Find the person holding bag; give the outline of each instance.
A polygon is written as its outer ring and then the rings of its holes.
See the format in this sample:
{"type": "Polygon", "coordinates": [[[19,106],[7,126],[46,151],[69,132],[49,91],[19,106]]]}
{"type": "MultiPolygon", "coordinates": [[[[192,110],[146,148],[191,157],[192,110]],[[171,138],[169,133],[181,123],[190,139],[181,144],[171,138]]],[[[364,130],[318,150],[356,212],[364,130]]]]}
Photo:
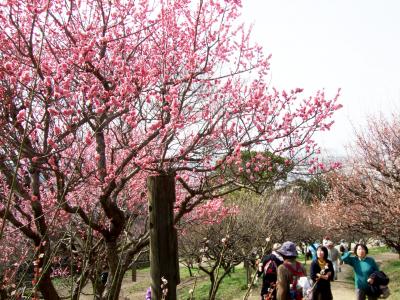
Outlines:
{"type": "Polygon", "coordinates": [[[368,300],[376,300],[379,298],[374,295],[367,295],[370,288],[369,285],[373,283],[373,279],[369,277],[373,272],[380,271],[375,261],[372,257],[367,257],[368,251],[368,247],[364,244],[356,244],[354,251],[355,256],[351,255],[348,251],[344,252],[341,258],[343,262],[353,267],[355,278],[356,300],[366,300],[368,296],[368,300]]]}
{"type": "Polygon", "coordinates": [[[324,246],[319,246],[317,249],[317,257],[313,261],[310,268],[310,276],[313,282],[314,282],[312,294],[312,300],[332,300],[333,298],[331,290],[331,286],[330,282],[334,279],[334,270],[332,262],[328,258],[328,249],[324,246]]]}

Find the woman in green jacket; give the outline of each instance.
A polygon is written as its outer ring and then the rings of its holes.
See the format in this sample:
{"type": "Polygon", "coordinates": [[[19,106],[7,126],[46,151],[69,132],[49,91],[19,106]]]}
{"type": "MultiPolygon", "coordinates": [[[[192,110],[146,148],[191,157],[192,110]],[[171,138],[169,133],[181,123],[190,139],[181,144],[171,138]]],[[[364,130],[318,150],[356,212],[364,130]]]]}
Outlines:
{"type": "Polygon", "coordinates": [[[377,300],[377,297],[369,295],[367,296],[366,291],[368,290],[368,285],[372,283],[369,277],[372,273],[379,270],[378,266],[373,258],[367,256],[368,252],[367,246],[363,244],[357,244],[354,249],[355,256],[351,255],[350,256],[350,252],[345,252],[341,258],[343,262],[353,267],[355,275],[355,279],[356,297],[357,300],[365,300],[368,296],[368,300],[377,300]]]}

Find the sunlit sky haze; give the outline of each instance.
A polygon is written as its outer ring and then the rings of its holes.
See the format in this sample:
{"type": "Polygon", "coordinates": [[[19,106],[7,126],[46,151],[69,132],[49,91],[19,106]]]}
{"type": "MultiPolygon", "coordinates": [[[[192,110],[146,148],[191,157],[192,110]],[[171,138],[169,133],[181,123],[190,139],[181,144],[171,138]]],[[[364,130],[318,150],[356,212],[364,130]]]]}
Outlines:
{"type": "Polygon", "coordinates": [[[400,108],[400,0],[384,0],[380,1],[364,0],[242,0],[244,21],[248,24],[253,24],[253,40],[262,45],[266,54],[272,53],[270,79],[271,85],[279,89],[305,88],[304,96],[310,96],[320,89],[324,89],[327,96],[332,98],[336,93],[337,89],[341,88],[340,102],[345,106],[336,115],[335,124],[331,131],[318,137],[319,141],[326,155],[341,156],[346,154],[346,145],[354,139],[354,128],[359,128],[366,125],[366,116],[380,112],[388,115],[394,110],[400,108]]]}

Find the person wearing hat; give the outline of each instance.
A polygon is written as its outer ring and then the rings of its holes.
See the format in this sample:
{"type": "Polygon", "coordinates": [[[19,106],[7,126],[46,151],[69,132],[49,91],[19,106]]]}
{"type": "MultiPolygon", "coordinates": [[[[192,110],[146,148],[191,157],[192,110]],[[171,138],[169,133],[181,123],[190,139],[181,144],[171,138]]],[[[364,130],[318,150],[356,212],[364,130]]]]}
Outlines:
{"type": "Polygon", "coordinates": [[[277,300],[284,300],[297,299],[302,296],[302,291],[297,288],[300,277],[306,276],[306,271],[303,266],[300,262],[296,261],[298,254],[296,249],[296,245],[292,242],[288,241],[283,243],[281,247],[277,252],[283,257],[284,263],[279,266],[277,273],[277,300]]]}
{"type": "Polygon", "coordinates": [[[281,243],[275,243],[272,248],[272,252],[268,255],[265,255],[262,260],[259,264],[257,273],[258,277],[263,276],[263,279],[261,291],[261,299],[264,300],[268,294],[269,295],[274,298],[271,299],[276,299],[276,289],[275,289],[277,278],[277,268],[283,263],[283,259],[281,255],[276,251],[281,247],[281,243]]]}

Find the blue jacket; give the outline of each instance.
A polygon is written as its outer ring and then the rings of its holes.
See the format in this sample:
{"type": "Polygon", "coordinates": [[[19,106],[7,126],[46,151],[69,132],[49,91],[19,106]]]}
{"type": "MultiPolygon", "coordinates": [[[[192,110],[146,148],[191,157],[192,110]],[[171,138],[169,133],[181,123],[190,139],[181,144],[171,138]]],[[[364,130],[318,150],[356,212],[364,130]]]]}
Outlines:
{"type": "Polygon", "coordinates": [[[310,247],[309,245],[308,249],[311,253],[312,257],[312,260],[315,260],[317,257],[317,249],[319,246],[319,244],[317,243],[312,243],[314,244],[310,244],[310,247]]]}

